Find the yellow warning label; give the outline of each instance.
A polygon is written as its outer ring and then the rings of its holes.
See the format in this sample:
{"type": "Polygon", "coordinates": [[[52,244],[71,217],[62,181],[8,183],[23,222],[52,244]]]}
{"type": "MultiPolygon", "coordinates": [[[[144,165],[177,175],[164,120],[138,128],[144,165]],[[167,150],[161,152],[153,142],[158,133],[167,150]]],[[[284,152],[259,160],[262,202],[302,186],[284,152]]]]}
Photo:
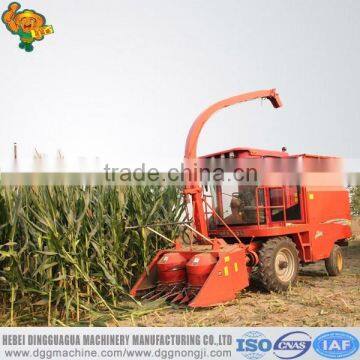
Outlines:
{"type": "Polygon", "coordinates": [[[238,272],[238,265],[236,261],[234,264],[234,271],[237,272],[238,272]]]}
{"type": "Polygon", "coordinates": [[[229,274],[228,266],[225,266],[224,269],[224,276],[228,276],[229,274]]]}
{"type": "Polygon", "coordinates": [[[314,199],[314,194],[310,193],[309,195],[309,199],[312,200],[314,199]]]}
{"type": "Polygon", "coordinates": [[[224,262],[227,263],[230,261],[230,256],[226,256],[224,259],[224,262]]]}

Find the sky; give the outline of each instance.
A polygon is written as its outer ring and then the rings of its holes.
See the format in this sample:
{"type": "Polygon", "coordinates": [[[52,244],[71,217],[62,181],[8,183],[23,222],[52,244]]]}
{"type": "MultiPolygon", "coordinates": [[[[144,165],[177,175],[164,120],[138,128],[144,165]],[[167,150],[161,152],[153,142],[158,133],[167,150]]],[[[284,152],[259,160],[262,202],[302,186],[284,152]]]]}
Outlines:
{"type": "MultiPolygon", "coordinates": [[[[0,169],[10,169],[13,142],[18,142],[19,167],[24,169],[31,164],[35,148],[51,163],[60,149],[67,162],[80,169],[85,163],[109,164],[118,167],[135,167],[143,163],[163,169],[182,160],[187,133],[197,115],[212,103],[227,97],[260,89],[277,88],[284,104],[283,108],[275,110],[269,103],[259,101],[228,108],[215,115],[205,127],[200,137],[198,154],[204,154],[238,146],[278,150],[285,145],[290,153],[314,153],[352,158],[360,157],[358,138],[360,131],[360,109],[357,90],[360,82],[360,21],[360,1],[340,1],[332,0],[303,1],[181,0],[123,0],[91,1],[19,0],[23,9],[29,8],[43,14],[56,31],[34,46],[34,52],[26,53],[18,47],[19,37],[8,32],[4,24],[0,22],[0,108],[0,169]]],[[[6,11],[8,2],[1,1],[0,11],[6,11]]]]}

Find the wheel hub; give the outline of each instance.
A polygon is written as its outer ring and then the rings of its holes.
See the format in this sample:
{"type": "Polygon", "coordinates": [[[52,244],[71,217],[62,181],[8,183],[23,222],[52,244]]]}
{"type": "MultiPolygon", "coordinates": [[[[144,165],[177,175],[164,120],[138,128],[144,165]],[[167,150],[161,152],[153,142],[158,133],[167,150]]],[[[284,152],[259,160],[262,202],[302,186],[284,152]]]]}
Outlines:
{"type": "Polygon", "coordinates": [[[295,269],[295,260],[293,255],[289,249],[285,248],[281,248],[278,252],[275,259],[275,270],[278,277],[281,281],[286,282],[290,281],[292,279],[295,269]]]}

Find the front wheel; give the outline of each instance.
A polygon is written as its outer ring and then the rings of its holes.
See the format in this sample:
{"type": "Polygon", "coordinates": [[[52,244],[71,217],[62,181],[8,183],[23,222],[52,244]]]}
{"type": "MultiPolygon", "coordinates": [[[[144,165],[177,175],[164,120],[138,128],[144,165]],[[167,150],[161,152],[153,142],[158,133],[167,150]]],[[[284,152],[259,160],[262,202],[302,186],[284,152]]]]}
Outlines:
{"type": "Polygon", "coordinates": [[[339,245],[335,244],[330,254],[329,258],[325,259],[325,266],[329,276],[338,276],[342,272],[343,266],[343,257],[341,248],[339,245]]]}
{"type": "Polygon", "coordinates": [[[260,279],[265,288],[270,291],[286,291],[292,283],[294,283],[297,277],[299,268],[299,261],[297,248],[293,241],[287,237],[277,237],[268,240],[262,247],[259,253],[259,273],[260,279]]]}

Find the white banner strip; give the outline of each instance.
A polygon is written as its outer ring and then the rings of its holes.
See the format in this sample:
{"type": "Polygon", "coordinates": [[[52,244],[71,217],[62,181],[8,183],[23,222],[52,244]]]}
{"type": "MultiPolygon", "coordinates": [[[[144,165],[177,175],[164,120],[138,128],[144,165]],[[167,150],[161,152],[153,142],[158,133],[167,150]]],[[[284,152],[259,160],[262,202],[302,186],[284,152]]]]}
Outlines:
{"type": "Polygon", "coordinates": [[[360,359],[359,346],[360,328],[280,328],[276,327],[252,328],[136,328],[122,328],[0,328],[0,359],[116,359],[193,359],[197,360],[208,359],[340,359],[360,359]]]}

